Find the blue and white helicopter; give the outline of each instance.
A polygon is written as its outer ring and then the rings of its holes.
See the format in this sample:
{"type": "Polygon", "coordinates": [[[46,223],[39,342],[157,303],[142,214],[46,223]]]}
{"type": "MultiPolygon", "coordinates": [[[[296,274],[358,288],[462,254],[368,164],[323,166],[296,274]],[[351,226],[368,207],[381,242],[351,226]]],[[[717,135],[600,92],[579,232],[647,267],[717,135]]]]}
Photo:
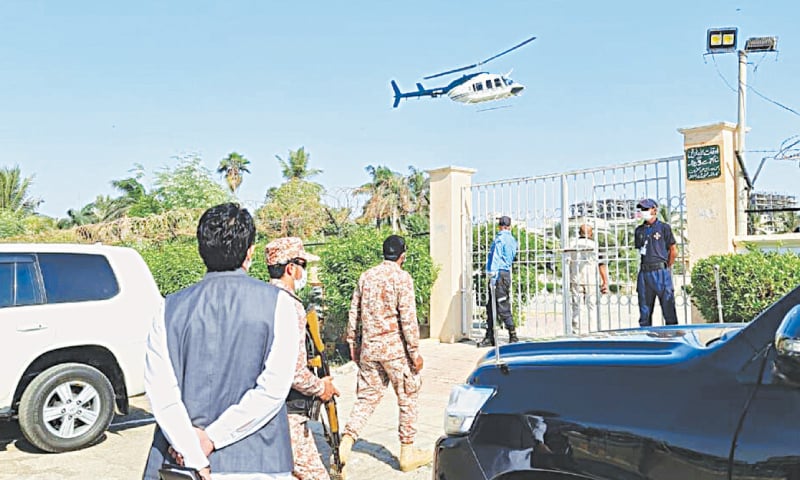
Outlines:
{"type": "MultiPolygon", "coordinates": [[[[416,83],[417,91],[401,92],[396,82],[392,79],[391,83],[394,93],[394,101],[393,108],[397,108],[402,98],[427,97],[435,98],[446,94],[452,100],[467,104],[472,104],[503,99],[521,94],[525,87],[509,78],[511,72],[504,75],[485,72],[479,72],[464,75],[445,86],[427,89],[420,83],[416,83]]],[[[506,50],[483,61],[467,66],[424,77],[426,80],[448,75],[476,68],[525,45],[536,39],[534,36],[506,50]]]]}

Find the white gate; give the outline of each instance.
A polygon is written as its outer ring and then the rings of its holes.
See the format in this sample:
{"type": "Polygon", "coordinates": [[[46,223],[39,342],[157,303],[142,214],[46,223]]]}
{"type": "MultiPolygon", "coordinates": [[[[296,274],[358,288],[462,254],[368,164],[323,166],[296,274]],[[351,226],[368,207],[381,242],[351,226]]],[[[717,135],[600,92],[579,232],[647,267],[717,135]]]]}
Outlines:
{"type": "MultiPolygon", "coordinates": [[[[471,278],[467,296],[473,301],[472,338],[482,337],[486,316],[487,284],[485,270],[488,251],[496,231],[497,217],[508,214],[512,219],[512,233],[519,242],[519,250],[512,269],[512,307],[520,336],[532,338],[545,338],[568,334],[572,331],[569,279],[570,254],[564,254],[582,223],[593,226],[599,256],[604,257],[608,272],[610,290],[606,295],[596,291],[578,313],[580,332],[637,327],[639,318],[636,282],[640,258],[634,247],[633,230],[642,221],[635,217],[637,201],[643,198],[653,198],[660,204],[659,218],[671,224],[678,246],[679,255],[673,268],[678,323],[686,323],[690,316],[690,303],[684,287],[690,281],[685,258],[686,241],[684,173],[682,155],[614,166],[537,177],[514,179],[471,185],[462,192],[464,211],[462,221],[466,251],[471,253],[471,261],[466,262],[465,278],[471,278]]],[[[660,306],[657,301],[652,325],[663,325],[660,306]]]]}

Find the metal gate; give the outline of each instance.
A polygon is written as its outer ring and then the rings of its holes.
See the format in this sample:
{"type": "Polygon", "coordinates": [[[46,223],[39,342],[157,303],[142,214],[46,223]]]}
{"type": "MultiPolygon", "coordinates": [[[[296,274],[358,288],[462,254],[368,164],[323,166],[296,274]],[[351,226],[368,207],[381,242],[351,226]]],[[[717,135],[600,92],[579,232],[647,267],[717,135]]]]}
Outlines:
{"type": "MultiPolygon", "coordinates": [[[[638,200],[651,197],[659,203],[659,219],[671,224],[678,245],[678,257],[672,269],[679,323],[686,323],[690,317],[690,304],[685,287],[690,280],[685,259],[686,243],[685,201],[683,156],[676,156],[613,166],[537,177],[514,179],[472,185],[462,190],[464,251],[472,258],[465,259],[466,299],[472,299],[472,337],[477,338],[483,335],[486,319],[487,283],[485,272],[488,251],[496,231],[497,218],[505,214],[512,218],[512,233],[520,245],[512,270],[512,309],[520,336],[531,338],[547,338],[572,333],[573,310],[581,332],[637,327],[639,315],[636,282],[639,265],[639,254],[634,248],[633,231],[642,220],[636,218],[638,200]],[[570,263],[575,257],[568,253],[582,223],[594,227],[595,254],[604,259],[608,271],[609,292],[602,295],[598,286],[573,303],[569,280],[570,263]]],[[[652,325],[664,324],[657,301],[652,325]]]]}

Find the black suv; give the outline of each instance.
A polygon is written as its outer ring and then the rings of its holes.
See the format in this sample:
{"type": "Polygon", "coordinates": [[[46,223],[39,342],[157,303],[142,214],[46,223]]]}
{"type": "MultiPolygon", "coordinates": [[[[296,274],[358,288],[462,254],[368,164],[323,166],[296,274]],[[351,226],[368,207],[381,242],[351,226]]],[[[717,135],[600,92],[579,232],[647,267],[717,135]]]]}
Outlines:
{"type": "Polygon", "coordinates": [[[464,384],[453,388],[445,419],[446,436],[437,441],[433,479],[438,480],[499,479],[610,479],[616,480],[665,479],[800,479],[800,286],[747,324],[686,325],[602,332],[591,336],[538,343],[511,344],[488,352],[464,384]]]}

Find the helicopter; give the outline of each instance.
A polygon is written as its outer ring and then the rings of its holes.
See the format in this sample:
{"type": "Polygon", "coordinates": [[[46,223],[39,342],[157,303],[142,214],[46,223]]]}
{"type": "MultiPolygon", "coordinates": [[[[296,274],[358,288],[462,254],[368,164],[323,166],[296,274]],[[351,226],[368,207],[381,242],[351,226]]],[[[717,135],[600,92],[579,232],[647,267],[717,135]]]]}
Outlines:
{"type": "MultiPolygon", "coordinates": [[[[417,91],[402,92],[395,80],[390,81],[394,94],[393,108],[397,108],[402,98],[427,97],[436,98],[446,94],[451,100],[467,104],[472,104],[509,98],[521,94],[525,86],[519,83],[514,82],[510,77],[511,72],[504,75],[485,72],[478,72],[463,75],[445,86],[426,89],[421,83],[416,83],[417,91]]],[[[535,35],[509,49],[480,62],[470,65],[424,77],[423,80],[428,80],[476,68],[525,45],[536,39],[535,35]]]]}

